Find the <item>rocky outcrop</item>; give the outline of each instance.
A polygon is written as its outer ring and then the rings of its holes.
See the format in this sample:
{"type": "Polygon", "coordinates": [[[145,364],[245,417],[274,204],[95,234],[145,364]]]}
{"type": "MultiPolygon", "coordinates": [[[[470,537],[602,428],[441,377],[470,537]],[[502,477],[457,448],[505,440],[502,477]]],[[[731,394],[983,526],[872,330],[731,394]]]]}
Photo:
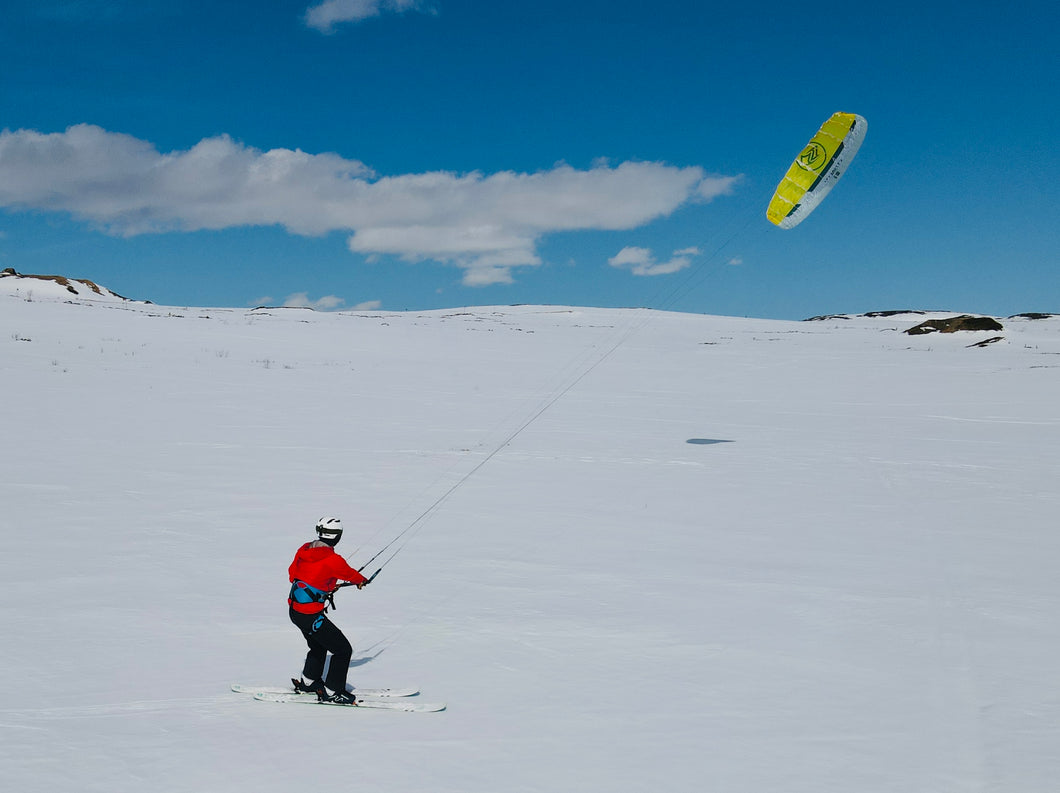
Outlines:
{"type": "Polygon", "coordinates": [[[922,335],[936,332],[943,333],[952,333],[962,331],[998,331],[1003,330],[1003,325],[991,317],[966,315],[962,315],[944,319],[930,319],[905,331],[908,335],[922,335]]]}

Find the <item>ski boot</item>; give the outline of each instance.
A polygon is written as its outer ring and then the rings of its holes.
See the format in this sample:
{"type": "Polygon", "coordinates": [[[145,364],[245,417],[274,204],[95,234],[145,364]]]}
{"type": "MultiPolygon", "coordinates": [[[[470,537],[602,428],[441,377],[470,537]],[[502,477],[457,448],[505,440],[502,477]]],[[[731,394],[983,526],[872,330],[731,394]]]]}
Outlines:
{"type": "Polygon", "coordinates": [[[353,693],[343,690],[330,695],[326,694],[326,690],[323,689],[318,692],[318,697],[321,702],[327,702],[332,704],[349,705],[357,705],[357,700],[353,693]]]}
{"type": "Polygon", "coordinates": [[[296,679],[292,678],[291,680],[295,693],[302,694],[316,694],[320,696],[322,692],[325,692],[324,686],[322,682],[314,681],[307,683],[301,678],[296,679]]]}

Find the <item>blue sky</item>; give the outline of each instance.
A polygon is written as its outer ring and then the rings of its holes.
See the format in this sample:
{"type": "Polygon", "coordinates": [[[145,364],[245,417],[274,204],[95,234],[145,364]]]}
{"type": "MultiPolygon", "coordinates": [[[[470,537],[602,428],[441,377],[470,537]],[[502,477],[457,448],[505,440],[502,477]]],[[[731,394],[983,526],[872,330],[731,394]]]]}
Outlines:
{"type": "Polygon", "coordinates": [[[1055,211],[1060,180],[1059,13],[1050,2],[840,4],[597,1],[375,0],[241,2],[5,0],[0,42],[0,268],[92,278],[126,296],[170,305],[245,306],[265,303],[394,310],[519,303],[654,307],[708,313],[798,319],[817,314],[905,308],[946,309],[1005,315],[1025,311],[1060,311],[1060,236],[1055,211]],[[866,142],[841,182],[816,212],[796,229],[776,230],[764,218],[766,203],[783,171],[824,120],[839,109],[868,119],[866,142]]]}

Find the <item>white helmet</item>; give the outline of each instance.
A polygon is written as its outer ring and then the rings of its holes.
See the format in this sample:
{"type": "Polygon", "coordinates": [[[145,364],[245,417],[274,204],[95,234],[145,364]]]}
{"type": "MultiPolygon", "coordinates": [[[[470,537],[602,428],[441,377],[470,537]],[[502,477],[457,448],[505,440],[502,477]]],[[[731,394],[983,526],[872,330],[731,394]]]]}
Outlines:
{"type": "Polygon", "coordinates": [[[342,532],[342,526],[339,518],[327,516],[318,520],[315,528],[320,540],[325,543],[331,546],[335,546],[341,538],[342,532]]]}

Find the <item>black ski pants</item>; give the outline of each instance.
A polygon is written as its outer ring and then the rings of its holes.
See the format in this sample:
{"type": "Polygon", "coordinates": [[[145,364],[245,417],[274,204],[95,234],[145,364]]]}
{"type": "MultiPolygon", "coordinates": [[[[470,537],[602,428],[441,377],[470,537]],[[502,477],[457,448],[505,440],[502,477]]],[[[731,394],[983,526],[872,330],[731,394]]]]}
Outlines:
{"type": "Polygon", "coordinates": [[[289,612],[290,619],[299,629],[305,638],[309,648],[303,669],[303,677],[309,680],[319,680],[323,678],[326,658],[329,651],[332,655],[324,685],[332,691],[345,691],[347,675],[352,654],[352,646],[338,627],[328,619],[324,612],[316,614],[303,614],[291,608],[289,612]]]}

